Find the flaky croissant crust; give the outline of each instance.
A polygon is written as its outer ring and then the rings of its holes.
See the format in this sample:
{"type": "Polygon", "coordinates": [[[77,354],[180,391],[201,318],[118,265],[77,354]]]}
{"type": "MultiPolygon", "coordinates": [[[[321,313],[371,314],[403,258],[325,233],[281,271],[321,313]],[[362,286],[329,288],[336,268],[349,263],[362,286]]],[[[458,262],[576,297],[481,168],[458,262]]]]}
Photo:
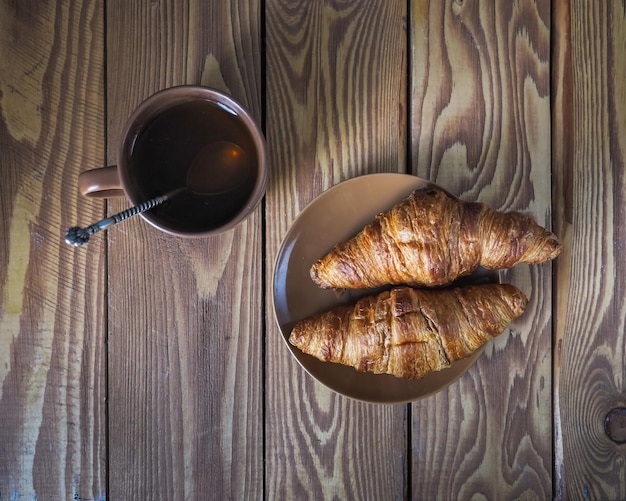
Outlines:
{"type": "Polygon", "coordinates": [[[507,284],[490,284],[450,289],[418,290],[407,287],[398,287],[375,296],[365,297],[351,306],[341,306],[324,313],[312,316],[296,324],[291,333],[289,341],[304,352],[322,360],[351,366],[358,370],[380,374],[391,374],[400,378],[417,379],[450,366],[452,362],[467,357],[490,339],[500,334],[512,320],[522,314],[527,304],[527,298],[518,288],[507,284]]]}
{"type": "Polygon", "coordinates": [[[559,254],[561,246],[556,236],[525,215],[515,212],[502,213],[480,203],[465,202],[452,198],[437,187],[418,190],[390,210],[380,214],[356,236],[346,242],[338,244],[325,256],[312,266],[310,274],[314,282],[322,288],[371,288],[389,284],[402,284],[414,286],[434,286],[448,284],[459,277],[470,274],[480,266],[490,269],[505,269],[520,263],[536,264],[552,259],[559,254]]]}

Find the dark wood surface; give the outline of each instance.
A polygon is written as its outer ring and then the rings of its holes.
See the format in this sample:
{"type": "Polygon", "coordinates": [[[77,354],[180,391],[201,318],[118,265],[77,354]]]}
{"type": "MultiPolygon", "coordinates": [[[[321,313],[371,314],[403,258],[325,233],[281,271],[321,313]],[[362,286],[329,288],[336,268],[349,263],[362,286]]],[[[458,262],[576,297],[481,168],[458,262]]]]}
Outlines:
{"type": "Polygon", "coordinates": [[[412,0],[334,2],[294,0],[135,1],[108,0],[25,2],[0,1],[0,499],[626,499],[626,444],[620,409],[626,407],[623,273],[626,135],[626,5],[621,1],[523,0],[512,2],[412,0]],[[528,311],[488,347],[475,365],[459,380],[435,395],[410,404],[374,405],[337,395],[309,377],[292,358],[274,321],[271,285],[277,251],[297,215],[323,191],[344,180],[374,172],[406,172],[435,181],[464,200],[478,200],[499,209],[523,211],[558,234],[565,246],[557,261],[536,267],[519,266],[502,275],[530,296],[528,311]],[[255,214],[231,232],[202,240],[184,240],[164,235],[136,217],[96,237],[82,250],[63,243],[66,227],[90,223],[128,207],[125,199],[89,200],[78,195],[77,174],[92,167],[115,164],[121,127],[132,110],[153,92],[179,84],[201,84],[224,90],[241,102],[265,128],[270,168],[266,197],[255,214]]]}

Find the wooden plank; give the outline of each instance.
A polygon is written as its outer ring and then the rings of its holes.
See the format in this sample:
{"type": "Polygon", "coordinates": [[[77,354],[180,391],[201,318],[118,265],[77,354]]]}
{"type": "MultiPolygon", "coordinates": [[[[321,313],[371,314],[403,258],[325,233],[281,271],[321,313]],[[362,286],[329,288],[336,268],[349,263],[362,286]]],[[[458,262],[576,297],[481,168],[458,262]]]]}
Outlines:
{"type": "MultiPolygon", "coordinates": [[[[459,1],[442,3],[418,0],[412,2],[411,21],[412,51],[412,169],[417,175],[433,180],[464,200],[478,200],[500,210],[518,210],[531,215],[542,225],[551,226],[550,143],[550,1],[495,2],[459,1]]],[[[504,275],[504,280],[520,287],[531,299],[526,313],[488,347],[475,366],[456,383],[434,397],[412,405],[412,490],[423,498],[466,499],[479,496],[489,499],[546,499],[552,496],[551,367],[551,265],[534,266],[520,266],[504,275]]]]}
{"type": "Polygon", "coordinates": [[[613,408],[626,408],[625,389],[624,297],[625,271],[619,260],[626,241],[623,217],[626,204],[625,162],[626,154],[626,98],[623,81],[626,74],[626,7],[623,2],[586,2],[562,0],[557,2],[562,44],[557,53],[562,64],[555,85],[565,90],[555,108],[555,202],[559,209],[557,223],[568,244],[567,253],[558,262],[555,324],[557,349],[555,372],[558,393],[555,407],[557,494],[558,499],[622,499],[626,498],[625,445],[613,442],[605,432],[605,420],[613,408]]]}
{"type": "Polygon", "coordinates": [[[103,4],[98,0],[31,3],[0,2],[0,424],[0,499],[104,499],[106,490],[105,382],[104,247],[97,241],[87,249],[74,249],[63,242],[65,229],[78,223],[87,224],[103,216],[103,204],[81,199],[77,189],[77,175],[84,166],[101,166],[104,160],[103,4]]]}
{"type": "Polygon", "coordinates": [[[561,386],[562,347],[564,331],[564,323],[567,313],[569,275],[572,245],[572,177],[573,169],[574,135],[566,124],[573,124],[573,103],[571,43],[571,21],[570,0],[558,0],[553,2],[552,29],[553,33],[552,56],[552,140],[553,198],[555,230],[563,243],[563,249],[555,270],[555,292],[553,310],[554,337],[553,377],[554,391],[553,396],[554,446],[554,499],[560,500],[567,499],[565,482],[560,398],[561,386]]]}
{"type": "MultiPolygon", "coordinates": [[[[344,3],[318,1],[268,0],[266,4],[267,98],[267,132],[272,171],[266,201],[268,263],[274,263],[282,239],[295,218],[312,199],[326,189],[348,178],[372,172],[403,172],[406,165],[406,7],[402,1],[380,2],[361,1],[344,3]]],[[[406,474],[407,463],[406,406],[380,406],[358,402],[335,394],[310,378],[293,360],[283,342],[269,310],[266,355],[266,498],[272,499],[401,499],[407,491],[406,474]]],[[[268,308],[272,307],[271,297],[272,269],[268,267],[268,308]]]]}
{"type": "MultiPolygon", "coordinates": [[[[164,236],[141,220],[129,221],[109,231],[110,461],[110,498],[115,499],[239,499],[263,496],[262,413],[262,224],[259,210],[252,218],[232,231],[218,237],[191,241],[164,236]]],[[[107,3],[108,51],[109,159],[114,163],[120,128],[134,107],[157,90],[177,84],[207,84],[228,90],[260,119],[260,15],[258,2],[143,1],[130,3],[118,0],[107,3]]],[[[109,204],[115,213],[127,204],[117,199],[109,204]]]]}

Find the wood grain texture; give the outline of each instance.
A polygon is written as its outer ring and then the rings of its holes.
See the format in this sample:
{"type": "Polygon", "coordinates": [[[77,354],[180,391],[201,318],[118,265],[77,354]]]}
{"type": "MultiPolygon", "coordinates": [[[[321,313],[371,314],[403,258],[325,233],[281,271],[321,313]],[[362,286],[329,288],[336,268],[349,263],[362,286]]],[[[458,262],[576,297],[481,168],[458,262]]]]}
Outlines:
{"type": "MultiPolygon", "coordinates": [[[[235,499],[260,498],[263,492],[262,351],[263,332],[261,219],[259,210],[246,222],[219,237],[199,240],[185,240],[165,236],[141,220],[129,221],[109,231],[109,282],[110,498],[115,499],[235,499]]],[[[260,4],[243,0],[238,2],[117,1],[107,2],[108,50],[109,160],[114,163],[120,128],[135,106],[157,90],[179,84],[208,84],[227,90],[260,120],[260,4]]],[[[110,202],[110,210],[115,213],[126,205],[118,200],[110,202]]]]}
{"type": "MultiPolygon", "coordinates": [[[[266,8],[267,133],[272,170],[266,200],[267,233],[266,248],[271,264],[277,255],[281,241],[294,219],[309,202],[327,188],[347,178],[372,172],[403,172],[406,164],[406,10],[404,2],[346,2],[282,0],[267,0],[266,8]]],[[[369,405],[351,400],[331,392],[304,373],[291,357],[268,310],[266,357],[266,499],[402,499],[406,492],[407,450],[406,407],[369,405]]],[[[268,308],[272,308],[271,297],[272,277],[268,274],[268,308]]]]}
{"type": "Polygon", "coordinates": [[[623,80],[626,73],[626,5],[622,2],[600,2],[560,1],[562,44],[558,53],[562,66],[554,86],[564,90],[555,108],[555,160],[560,166],[555,172],[555,204],[560,207],[557,223],[571,247],[557,267],[556,338],[558,356],[555,371],[558,392],[555,406],[557,494],[562,499],[624,499],[626,495],[626,449],[610,440],[604,431],[604,421],[611,408],[626,407],[624,319],[624,293],[625,275],[620,260],[625,244],[624,208],[626,203],[626,184],[624,174],[626,151],[626,94],[623,80]]]}
{"type": "MultiPolygon", "coordinates": [[[[412,51],[411,57],[412,79],[411,115],[413,172],[434,181],[466,201],[479,200],[501,210],[518,210],[531,215],[542,225],[551,227],[550,138],[550,1],[491,2],[462,0],[447,2],[412,1],[411,21],[412,51]]],[[[455,384],[430,399],[412,405],[412,486],[415,497],[446,499],[550,499],[552,492],[551,368],[551,268],[548,264],[540,266],[519,266],[503,275],[504,280],[520,287],[531,299],[526,313],[488,347],[475,366],[455,384]]]]}
{"type": "Polygon", "coordinates": [[[77,173],[84,165],[101,165],[104,160],[103,4],[99,1],[37,2],[1,2],[0,10],[0,235],[0,499],[105,499],[106,491],[105,331],[103,294],[105,283],[104,246],[96,241],[87,251],[78,251],[63,243],[65,228],[102,217],[104,205],[80,199],[76,186],[77,173]]]}
{"type": "Polygon", "coordinates": [[[0,0],[0,499],[565,499],[626,499],[626,445],[612,442],[603,429],[609,411],[626,406],[624,274],[620,260],[624,246],[626,122],[626,5],[625,1],[529,0],[490,2],[485,0],[405,1],[276,0],[36,1],[0,0]],[[528,312],[487,349],[477,364],[449,389],[409,406],[371,406],[340,397],[313,381],[292,359],[272,318],[272,266],[281,242],[297,215],[321,192],[345,179],[372,172],[406,172],[432,179],[464,199],[485,201],[495,208],[523,210],[554,230],[565,245],[554,266],[519,267],[503,275],[531,297],[528,312]],[[271,169],[266,205],[234,231],[204,241],[184,241],[162,235],[137,218],[97,236],[82,250],[63,244],[63,232],[73,224],[85,225],[128,206],[124,200],[101,201],[79,197],[76,178],[82,170],[115,162],[120,131],[132,109],[156,90],[182,83],[200,83],[227,90],[266,123],[271,169]]]}

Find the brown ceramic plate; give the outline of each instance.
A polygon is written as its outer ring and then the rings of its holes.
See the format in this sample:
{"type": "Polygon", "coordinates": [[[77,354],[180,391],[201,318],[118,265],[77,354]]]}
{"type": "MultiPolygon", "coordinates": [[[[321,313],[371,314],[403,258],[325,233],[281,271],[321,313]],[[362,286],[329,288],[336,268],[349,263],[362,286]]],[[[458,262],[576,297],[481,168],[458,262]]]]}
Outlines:
{"type": "MultiPolygon", "coordinates": [[[[335,186],[323,193],[302,211],[284,238],[275,266],[273,289],[274,308],[276,319],[288,348],[299,363],[313,378],[338,393],[358,400],[375,403],[402,403],[418,400],[441,390],[458,379],[472,366],[482,351],[478,350],[471,357],[455,363],[447,369],[433,373],[420,380],[406,380],[387,375],[378,375],[359,372],[352,368],[338,364],[320,361],[291,345],[288,340],[292,328],[296,322],[310,315],[327,310],[339,304],[350,303],[365,295],[377,292],[382,289],[338,292],[319,288],[310,280],[309,271],[311,265],[325,254],[337,243],[348,239],[357,233],[379,213],[389,209],[398,202],[407,197],[416,189],[433,185],[426,180],[410,175],[388,173],[367,175],[351,179],[335,186]]],[[[474,282],[485,282],[485,272],[481,271],[468,279],[474,282]]],[[[490,274],[488,281],[497,280],[497,275],[490,274]]]]}

